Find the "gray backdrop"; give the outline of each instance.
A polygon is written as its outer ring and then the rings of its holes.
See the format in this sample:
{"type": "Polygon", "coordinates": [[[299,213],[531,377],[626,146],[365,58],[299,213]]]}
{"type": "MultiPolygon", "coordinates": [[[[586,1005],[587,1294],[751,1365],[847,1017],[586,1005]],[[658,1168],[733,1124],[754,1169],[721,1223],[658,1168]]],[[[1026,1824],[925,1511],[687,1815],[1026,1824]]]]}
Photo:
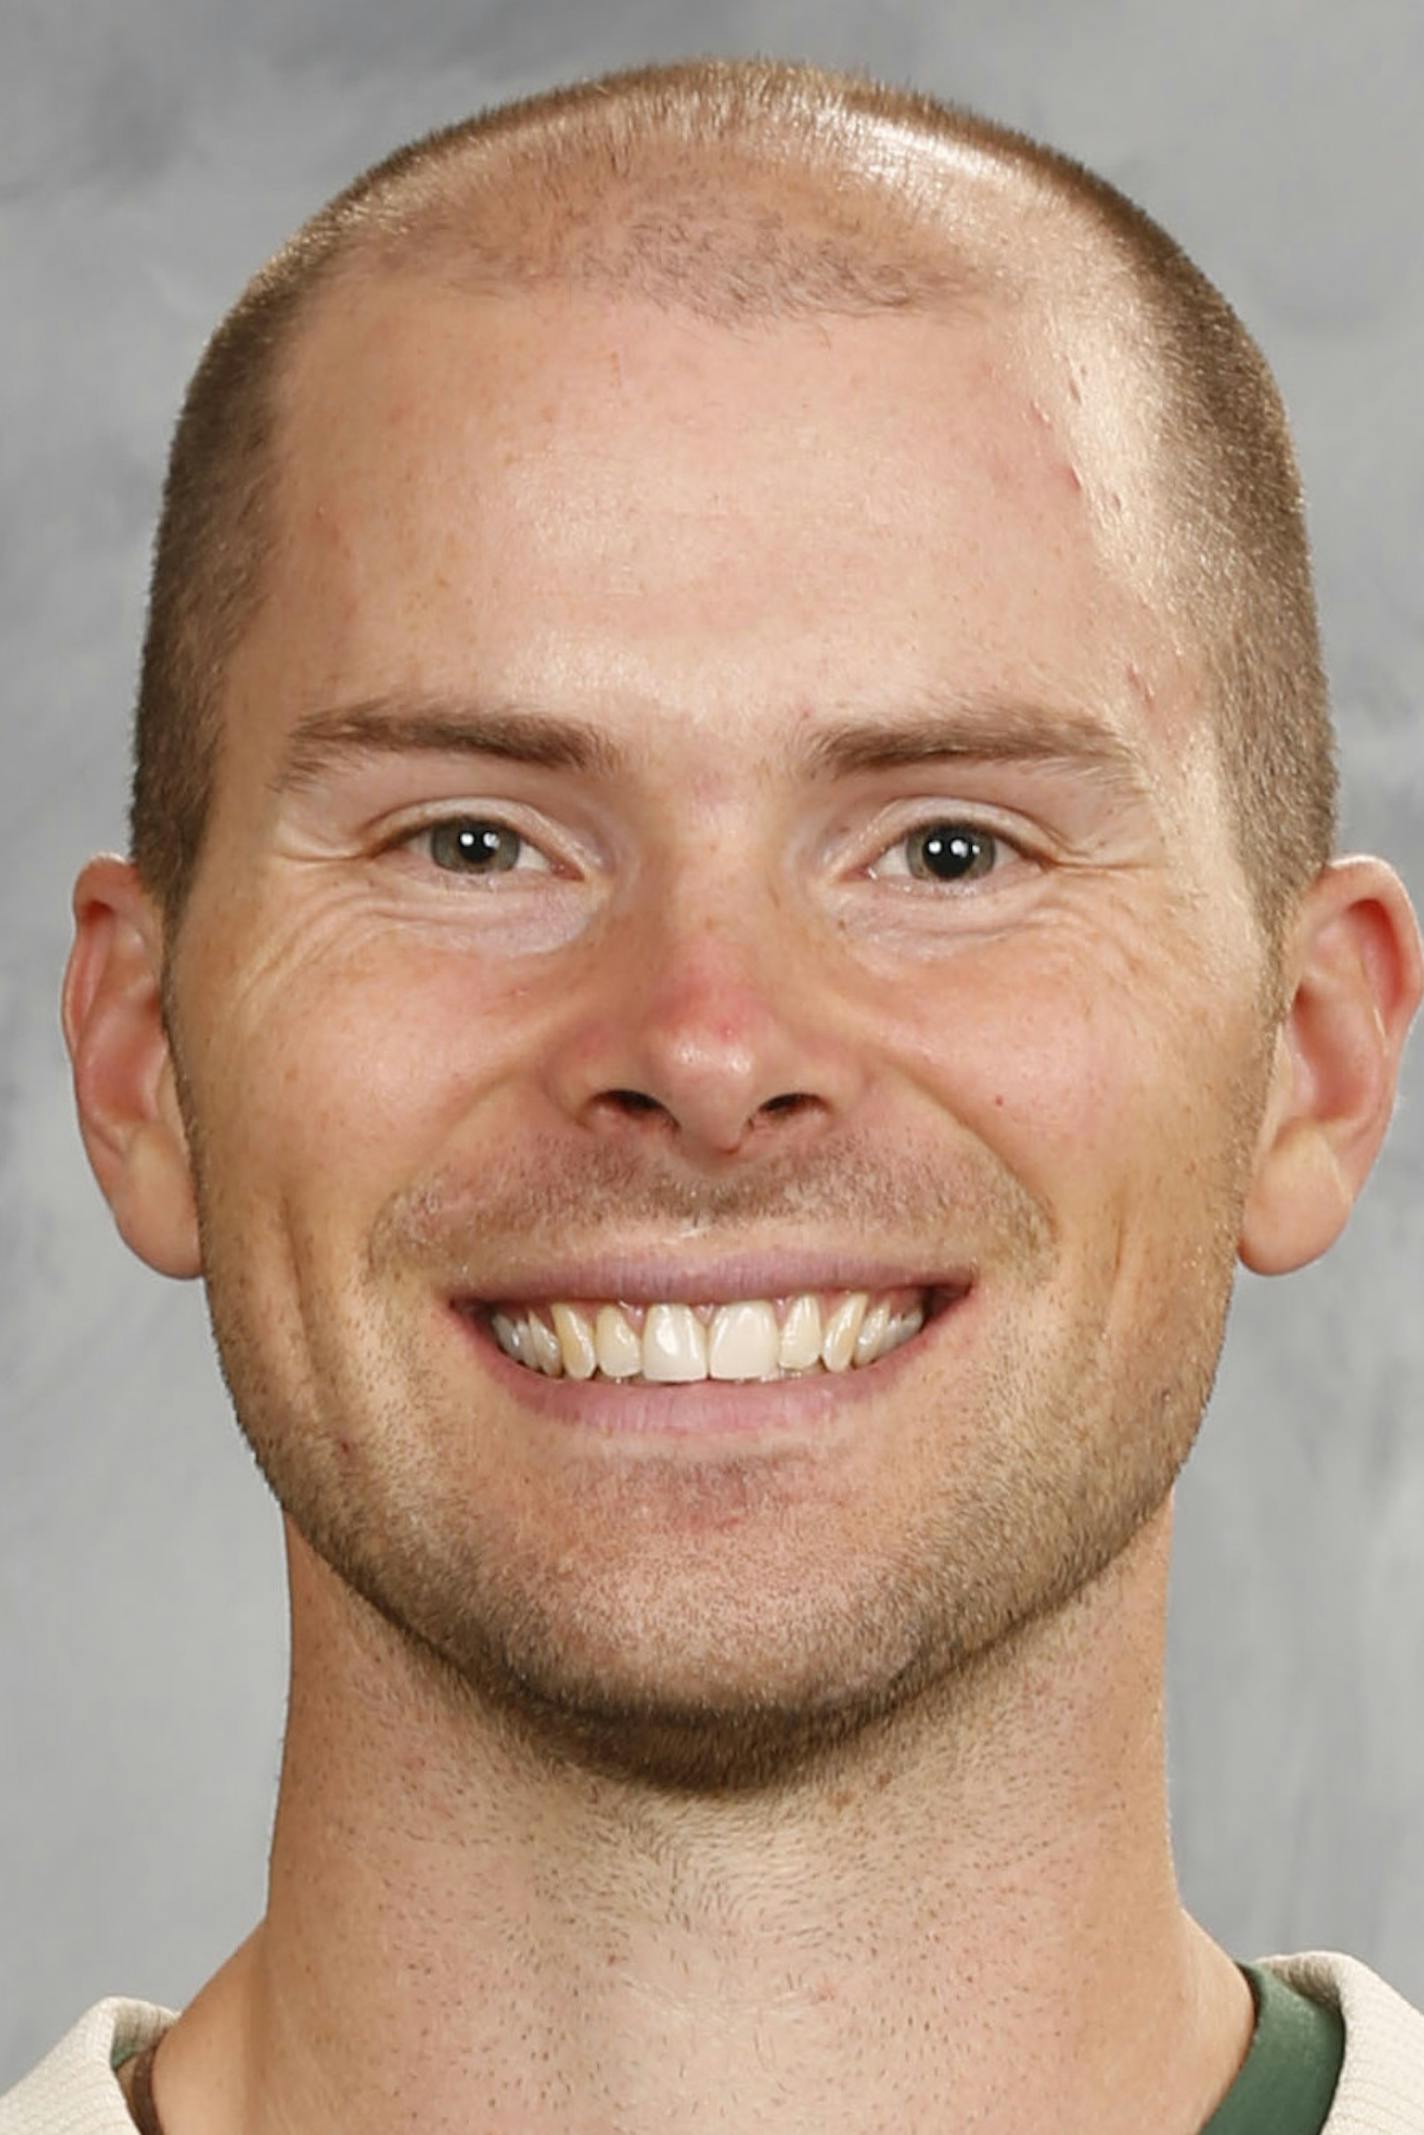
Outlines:
{"type": "MultiPolygon", "coordinates": [[[[868,65],[1040,133],[1130,191],[1188,246],[1265,345],[1291,409],[1306,479],[1345,774],[1345,845],[1390,856],[1423,904],[1420,547],[1424,532],[1423,9],[1408,0],[841,0],[212,0],[7,0],[0,30],[1,515],[6,778],[0,790],[0,1241],[0,1375],[5,1421],[0,1517],[0,2090],[105,1992],[183,2003],[260,1915],[285,1685],[285,1603],[278,1519],[227,1411],[198,1286],[167,1284],[132,1259],[118,1239],[80,1147],[56,1009],[74,872],[93,849],[122,848],[129,717],[162,459],[182,388],[207,332],[248,275],[311,208],[396,142],[489,102],[609,66],[709,49],[868,65]]],[[[1238,1959],[1320,1945],[1356,1953],[1424,2004],[1424,1722],[1419,1691],[1424,1595],[1422,1040],[1412,1050],[1391,1141],[1347,1236],[1324,1263],[1285,1282],[1241,1278],[1217,1397],[1179,1491],[1167,1692],[1174,1842],[1184,1901],[1238,1959]]]]}

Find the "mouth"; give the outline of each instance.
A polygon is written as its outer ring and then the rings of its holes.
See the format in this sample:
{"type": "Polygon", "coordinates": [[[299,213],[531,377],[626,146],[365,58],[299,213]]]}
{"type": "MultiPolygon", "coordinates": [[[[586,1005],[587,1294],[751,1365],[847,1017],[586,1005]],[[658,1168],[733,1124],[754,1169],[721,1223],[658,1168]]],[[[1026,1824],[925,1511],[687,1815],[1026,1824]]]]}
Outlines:
{"type": "Polygon", "coordinates": [[[454,1309],[522,1376],[624,1388],[686,1388],[708,1381],[766,1385],[790,1381],[825,1380],[863,1374],[909,1344],[968,1295],[968,1277],[948,1282],[873,1288],[806,1289],[785,1295],[712,1299],[592,1299],[586,1298],[454,1299],[454,1309]]]}

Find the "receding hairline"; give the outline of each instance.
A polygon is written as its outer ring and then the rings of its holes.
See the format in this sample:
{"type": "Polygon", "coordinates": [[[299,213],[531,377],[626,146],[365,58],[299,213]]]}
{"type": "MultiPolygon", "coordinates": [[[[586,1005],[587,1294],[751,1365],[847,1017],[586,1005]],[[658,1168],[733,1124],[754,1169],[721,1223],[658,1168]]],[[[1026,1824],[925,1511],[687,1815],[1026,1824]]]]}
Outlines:
{"type": "MultiPolygon", "coordinates": [[[[309,330],[346,301],[405,287],[517,304],[521,298],[585,298],[614,308],[642,303],[722,329],[757,331],[789,320],[900,315],[993,323],[1054,312],[1054,341],[1071,348],[1078,334],[1099,338],[1099,321],[1111,307],[1121,341],[1123,306],[1138,312],[1136,278],[1086,209],[995,152],[911,132],[904,122],[872,115],[841,135],[818,129],[816,162],[804,161],[798,136],[773,112],[755,134],[697,142],[691,166],[680,144],[651,131],[634,164],[603,167],[601,131],[586,137],[547,117],[513,133],[473,138],[360,197],[327,231],[317,269],[302,286],[272,368],[272,413],[287,445],[301,418],[289,392],[309,330]],[[897,172],[917,158],[938,167],[908,209],[897,172]],[[872,149],[888,139],[899,159],[893,183],[872,149]],[[968,166],[978,197],[969,209],[961,192],[968,166]]],[[[1128,330],[1140,361],[1114,374],[1113,395],[1154,395],[1146,323],[1128,330]]],[[[283,452],[268,452],[269,503],[277,508],[283,452]]]]}
{"type": "MultiPolygon", "coordinates": [[[[1140,297],[1142,279],[1087,198],[1077,198],[991,136],[965,140],[924,119],[873,111],[811,112],[812,126],[784,107],[743,111],[736,130],[705,134],[667,97],[626,91],[611,103],[548,111],[536,97],[528,120],[492,128],[456,127],[431,138],[419,160],[387,159],[314,216],[265,271],[281,279],[310,268],[311,295],[328,279],[425,272],[460,288],[506,294],[549,286],[639,295],[720,323],[820,313],[871,313],[1050,295],[1090,305],[1108,292],[1117,303],[1140,297]]],[[[965,113],[964,126],[978,133],[984,123],[965,113]]]]}
{"type": "Polygon", "coordinates": [[[439,133],[373,167],[303,227],[266,272],[299,285],[272,372],[277,420],[295,345],[325,301],[387,278],[507,300],[544,291],[650,304],[728,329],[823,316],[1050,314],[1058,344],[1101,343],[1106,318],[1129,364],[1114,367],[1114,397],[1152,406],[1160,395],[1144,268],[1093,202],[1032,161],[1040,145],[959,108],[892,91],[857,76],[716,62],[613,76],[609,99],[589,101],[579,89],[530,98],[439,133]],[[829,110],[812,96],[757,104],[757,87],[787,73],[827,84],[844,100],[829,110]],[[730,98],[736,122],[709,130],[704,105],[680,91],[707,82],[707,100],[730,98]]]}
{"type": "MultiPolygon", "coordinates": [[[[690,274],[684,256],[690,232],[677,196],[656,191],[646,162],[612,200],[597,199],[605,220],[598,230],[554,204],[544,231],[552,244],[514,252],[527,228],[514,186],[500,188],[500,215],[509,243],[492,243],[484,214],[471,229],[470,181],[489,181],[488,160],[468,168],[465,154],[438,175],[438,187],[423,170],[416,204],[405,200],[393,216],[360,221],[309,294],[275,372],[275,410],[279,427],[267,474],[274,549],[283,534],[282,473],[299,438],[302,408],[291,388],[300,380],[318,394],[324,383],[304,366],[318,322],[340,312],[344,301],[423,289],[503,303],[584,298],[611,309],[646,302],[723,330],[762,330],[791,318],[931,316],[989,324],[1050,306],[1058,292],[1045,267],[1026,268],[1018,235],[1025,219],[1043,229],[1042,201],[1022,172],[995,168],[995,184],[972,219],[961,211],[951,232],[929,209],[909,220],[895,213],[895,197],[857,171],[851,196],[831,186],[841,167],[793,167],[799,182],[790,201],[770,183],[767,164],[714,142],[705,171],[681,172],[679,184],[701,215],[709,243],[725,234],[730,256],[741,257],[749,212],[769,244],[780,243],[774,282],[736,284],[722,303],[703,248],[690,274]],[[671,251],[668,275],[650,281],[625,274],[619,256],[588,242],[591,234],[617,239],[648,200],[668,220],[671,251]],[[799,304],[787,254],[800,245],[809,279],[799,304]],[[831,263],[817,244],[828,227],[852,248],[831,263]],[[580,232],[578,256],[567,250],[567,228],[580,232]],[[861,270],[879,278],[869,290],[857,279],[861,270]]],[[[1082,317],[1087,244],[1061,278],[1075,293],[1072,310],[1082,317]]],[[[549,145],[542,132],[519,138],[521,153],[540,157],[549,145]]],[[[640,220],[631,234],[644,256],[653,232],[640,220]]],[[[582,160],[559,168],[560,184],[578,183],[582,160]]],[[[791,155],[795,144],[769,130],[772,146],[791,155]]],[[[1129,393],[1148,384],[1139,364],[1129,393]]],[[[329,381],[330,341],[320,370],[329,381]]]]}
{"type": "Polygon", "coordinates": [[[1296,467],[1275,384],[1249,333],[1180,246],[1129,198],[1074,158],[956,103],[793,62],[700,60],[624,71],[506,103],[411,142],[372,166],[315,214],[248,285],[198,367],[174,447],[146,646],[134,798],[135,845],[172,911],[181,912],[198,857],[211,787],[224,669],[264,590],[281,472],[279,386],[296,337],[327,284],[390,262],[510,288],[595,279],[725,324],[797,313],[934,309],[937,300],[1052,293],[1070,346],[1073,316],[1111,334],[1114,376],[1128,354],[1148,428],[1133,450],[1153,489],[1168,464],[1174,522],[1166,549],[1192,591],[1181,605],[1187,636],[1216,664],[1215,704],[1239,803],[1242,849],[1270,933],[1333,839],[1335,774],[1296,467]],[[733,245],[717,282],[715,176],[737,172],[776,192],[761,224],[767,256],[733,245]],[[840,245],[802,253],[789,280],[773,240],[797,224],[787,204],[807,204],[840,245]],[[201,721],[182,765],[175,721],[185,704],[201,721]],[[181,828],[171,854],[160,832],[168,801],[181,828]],[[1297,746],[1311,757],[1309,789],[1292,771],[1297,746]]]}

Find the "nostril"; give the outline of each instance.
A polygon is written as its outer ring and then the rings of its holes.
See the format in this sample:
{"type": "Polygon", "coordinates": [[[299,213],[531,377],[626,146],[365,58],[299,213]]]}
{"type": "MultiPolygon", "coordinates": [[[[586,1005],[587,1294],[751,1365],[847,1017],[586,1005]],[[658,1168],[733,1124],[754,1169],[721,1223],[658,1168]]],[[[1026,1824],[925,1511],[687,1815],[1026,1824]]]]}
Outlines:
{"type": "MultiPolygon", "coordinates": [[[[633,1088],[615,1088],[600,1092],[590,1107],[591,1115],[607,1122],[620,1117],[624,1119],[654,1114],[666,1125],[682,1126],[691,1131],[691,1120],[648,1093],[633,1088]]],[[[760,1127],[769,1126],[773,1115],[798,1115],[804,1110],[816,1107],[819,1101],[813,1094],[799,1092],[784,1092],[764,1101],[735,1133],[735,1140],[739,1142],[760,1127]]],[[[717,1145],[730,1148],[733,1142],[724,1138],[717,1145]]],[[[715,1138],[715,1129],[708,1128],[709,1135],[715,1138]]]]}

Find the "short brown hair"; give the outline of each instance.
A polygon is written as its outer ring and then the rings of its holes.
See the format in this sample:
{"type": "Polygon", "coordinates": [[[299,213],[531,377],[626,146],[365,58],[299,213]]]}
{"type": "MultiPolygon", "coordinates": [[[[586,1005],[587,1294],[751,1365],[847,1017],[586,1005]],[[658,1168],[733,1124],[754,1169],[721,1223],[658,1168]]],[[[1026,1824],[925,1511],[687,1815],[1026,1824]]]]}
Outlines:
{"type": "Polygon", "coordinates": [[[202,850],[222,737],[219,708],[227,661],[259,604],[275,535],[273,489],[281,359],[315,294],[344,271],[410,266],[508,285],[592,280],[716,317],[908,308],[1014,281],[1013,252],[956,242],[952,149],[1018,183],[1020,200],[1037,213],[1069,217],[1135,317],[1164,409],[1156,432],[1208,681],[1214,730],[1240,854],[1273,969],[1296,901],[1334,850],[1338,780],[1298,474],[1280,398],[1263,357],[1230,306],[1164,231],[1122,193],[1068,157],[963,108],[856,76],[767,61],[694,61],[623,72],[495,108],[397,150],[324,206],[254,278],[212,337],[192,379],[174,435],[158,531],[135,726],[130,831],[133,862],[176,938],[202,850]],[[813,235],[797,243],[773,205],[720,217],[713,175],[725,161],[740,180],[816,201],[813,235]],[[905,150],[868,180],[851,151],[877,125],[905,150]]]}

